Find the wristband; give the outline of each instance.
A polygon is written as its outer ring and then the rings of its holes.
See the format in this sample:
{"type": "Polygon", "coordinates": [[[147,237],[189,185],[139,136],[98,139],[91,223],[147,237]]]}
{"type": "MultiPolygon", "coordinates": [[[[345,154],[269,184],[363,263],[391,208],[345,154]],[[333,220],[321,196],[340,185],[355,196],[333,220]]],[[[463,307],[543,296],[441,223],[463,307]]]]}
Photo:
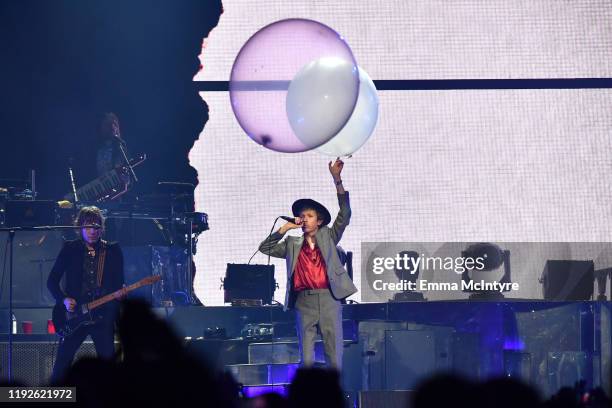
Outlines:
{"type": "Polygon", "coordinates": [[[342,184],[342,180],[337,180],[339,181],[335,181],[335,185],[337,186],[342,184]]]}

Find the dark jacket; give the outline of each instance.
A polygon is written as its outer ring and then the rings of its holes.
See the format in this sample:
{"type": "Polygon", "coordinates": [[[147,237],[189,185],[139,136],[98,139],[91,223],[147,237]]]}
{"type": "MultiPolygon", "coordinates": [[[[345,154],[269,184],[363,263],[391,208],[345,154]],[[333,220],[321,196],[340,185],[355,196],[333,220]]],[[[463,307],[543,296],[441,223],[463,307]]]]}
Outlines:
{"type": "MultiPolygon", "coordinates": [[[[85,252],[85,244],[83,240],[78,239],[73,241],[66,241],[63,246],[48,277],[47,283],[47,287],[58,303],[62,302],[65,297],[72,297],[78,301],[81,296],[83,273],[83,267],[85,252]],[[59,284],[64,276],[64,282],[63,287],[59,284]]],[[[123,255],[119,245],[116,243],[106,243],[107,247],[104,266],[104,271],[102,279],[102,294],[105,295],[121,288],[124,284],[123,255]]]]}

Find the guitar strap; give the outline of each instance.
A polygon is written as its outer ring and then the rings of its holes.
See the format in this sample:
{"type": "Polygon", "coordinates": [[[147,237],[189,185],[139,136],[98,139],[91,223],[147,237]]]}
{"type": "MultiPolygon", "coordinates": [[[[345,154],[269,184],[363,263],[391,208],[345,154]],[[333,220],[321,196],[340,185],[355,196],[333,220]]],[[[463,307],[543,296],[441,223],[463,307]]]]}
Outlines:
{"type": "Polygon", "coordinates": [[[106,242],[101,240],[100,251],[97,268],[97,286],[100,287],[102,286],[102,280],[104,272],[104,267],[106,252],[106,242]]]}

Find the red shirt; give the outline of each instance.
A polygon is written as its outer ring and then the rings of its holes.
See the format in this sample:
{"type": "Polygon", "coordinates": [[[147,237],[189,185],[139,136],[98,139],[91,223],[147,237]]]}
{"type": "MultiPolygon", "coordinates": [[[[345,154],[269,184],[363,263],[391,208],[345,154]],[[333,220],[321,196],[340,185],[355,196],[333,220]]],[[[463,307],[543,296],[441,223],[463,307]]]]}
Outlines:
{"type": "Polygon", "coordinates": [[[329,287],[326,271],[326,265],[320,250],[317,246],[312,250],[305,239],[296,264],[293,276],[293,286],[295,291],[311,289],[324,289],[329,287]]]}

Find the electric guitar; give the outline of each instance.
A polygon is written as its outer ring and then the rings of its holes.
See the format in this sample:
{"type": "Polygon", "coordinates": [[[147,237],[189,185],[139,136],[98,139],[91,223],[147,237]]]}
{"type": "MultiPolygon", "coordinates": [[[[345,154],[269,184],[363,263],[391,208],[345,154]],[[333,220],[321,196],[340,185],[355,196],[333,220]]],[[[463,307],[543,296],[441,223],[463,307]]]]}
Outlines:
{"type": "Polygon", "coordinates": [[[96,323],[102,319],[102,314],[92,312],[97,308],[113,300],[120,298],[129,292],[144,286],[153,284],[162,278],[159,274],[154,276],[146,277],[135,283],[92,301],[75,306],[74,312],[68,312],[63,302],[55,305],[52,312],[52,319],[56,332],[59,336],[64,338],[69,336],[75,332],[79,327],[96,323]]]}

